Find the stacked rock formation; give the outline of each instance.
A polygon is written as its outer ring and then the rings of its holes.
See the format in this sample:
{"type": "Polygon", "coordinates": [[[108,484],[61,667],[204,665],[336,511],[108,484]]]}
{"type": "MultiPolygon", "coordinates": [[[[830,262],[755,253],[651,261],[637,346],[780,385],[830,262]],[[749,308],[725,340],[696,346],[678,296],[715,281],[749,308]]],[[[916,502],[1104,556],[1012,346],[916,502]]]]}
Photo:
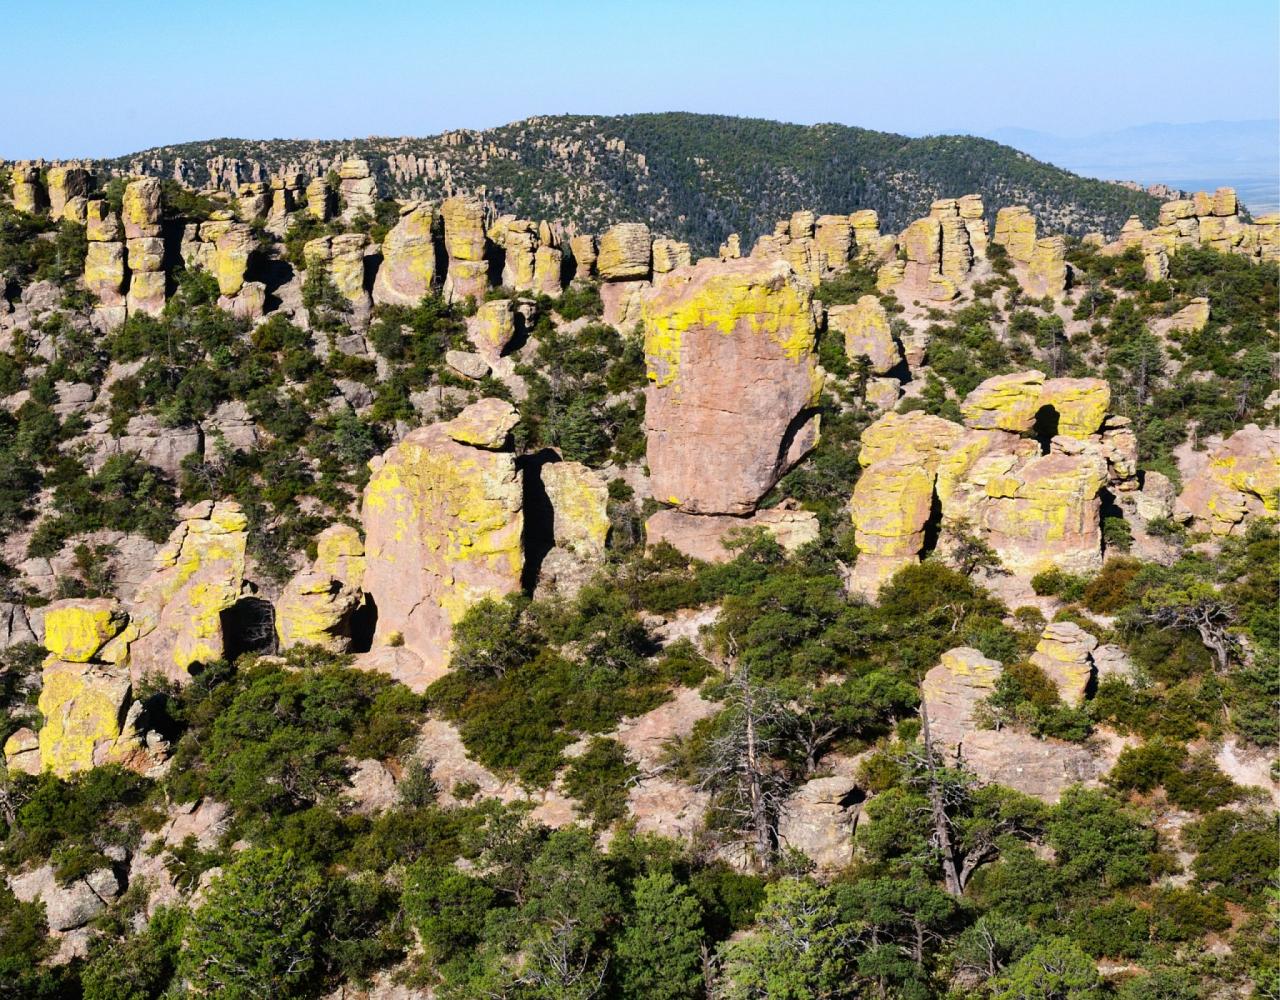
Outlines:
{"type": "Polygon", "coordinates": [[[332,652],[348,652],[352,641],[352,618],[364,600],[362,588],[365,569],[364,546],[356,529],[346,524],[334,524],[316,536],[317,554],[311,566],[296,575],[286,586],[276,605],[276,630],[282,650],[301,645],[314,645],[332,652]]]}
{"type": "Polygon", "coordinates": [[[1060,298],[1068,287],[1069,270],[1066,261],[1066,242],[1060,235],[1038,239],[1035,244],[1023,283],[1024,291],[1033,298],[1060,298]]]}
{"type": "Polygon", "coordinates": [[[127,668],[119,665],[110,644],[124,629],[129,617],[115,601],[72,599],[53,602],[45,610],[45,647],[48,653],[42,668],[42,686],[38,706],[45,721],[35,742],[28,730],[15,733],[4,745],[9,766],[29,771],[50,770],[61,777],[105,763],[128,761],[142,746],[136,724],[142,705],[131,702],[131,683],[127,668]]]}
{"type": "Polygon", "coordinates": [[[642,294],[649,288],[652,263],[650,228],[641,223],[621,223],[608,229],[599,239],[597,248],[596,269],[601,281],[600,293],[603,305],[603,318],[606,323],[628,331],[640,320],[642,294]]]}
{"type": "Polygon", "coordinates": [[[643,311],[648,387],[646,393],[647,460],[654,498],[675,508],[684,517],[732,514],[745,526],[760,499],[818,440],[818,416],[813,410],[823,377],[815,356],[815,330],[811,286],[781,260],[753,257],[726,261],[706,260],[674,272],[644,296],[643,311]]]}
{"type": "Polygon", "coordinates": [[[301,174],[291,171],[274,177],[270,181],[271,196],[268,218],[273,225],[282,226],[289,215],[296,210],[301,199],[303,188],[303,179],[301,174]]]}
{"type": "Polygon", "coordinates": [[[11,199],[16,210],[30,214],[34,214],[48,207],[48,199],[41,178],[39,165],[28,161],[21,161],[14,164],[10,171],[11,191],[11,199]]]}
{"type": "Polygon", "coordinates": [[[303,253],[308,269],[315,267],[323,270],[347,304],[353,326],[362,329],[368,324],[372,310],[372,299],[366,284],[366,255],[370,244],[369,237],[362,233],[346,233],[313,239],[304,245],[303,253]]]}
{"type": "Polygon", "coordinates": [[[1182,494],[1177,498],[1176,511],[1181,519],[1190,521],[1193,529],[1219,535],[1241,534],[1254,519],[1280,515],[1280,427],[1261,428],[1250,423],[1210,451],[1206,468],[1187,482],[1182,494]]]}
{"type": "Polygon", "coordinates": [[[441,206],[444,245],[448,260],[443,294],[448,301],[461,301],[470,297],[478,302],[482,301],[489,286],[488,263],[486,259],[485,205],[477,198],[456,196],[446,199],[441,206]]]}
{"type": "Polygon", "coordinates": [[[1133,216],[1125,225],[1116,241],[1103,247],[1102,253],[1119,254],[1134,246],[1142,247],[1147,277],[1155,280],[1167,275],[1169,258],[1185,247],[1207,247],[1220,251],[1268,260],[1280,260],[1280,214],[1263,216],[1250,223],[1243,222],[1235,189],[1223,187],[1213,192],[1198,192],[1191,198],[1170,201],[1162,204],[1155,229],[1148,230],[1133,216]]]}
{"type": "Polygon", "coordinates": [[[345,221],[362,214],[372,218],[375,214],[378,195],[378,185],[367,160],[355,158],[344,161],[337,169],[340,180],[339,195],[344,205],[342,216],[345,221]]]}
{"type": "Polygon", "coordinates": [[[119,326],[125,320],[127,311],[125,291],[126,275],[126,250],[119,218],[109,210],[106,200],[96,199],[88,202],[86,208],[86,227],[87,245],[84,280],[87,290],[98,299],[94,309],[94,322],[99,328],[109,330],[119,326]]]}
{"type": "Polygon", "coordinates": [[[990,544],[1008,570],[1026,576],[1055,566],[1079,574],[1101,568],[1100,491],[1107,484],[1119,489],[1136,489],[1136,443],[1126,423],[1105,417],[1110,395],[1108,384],[1100,379],[1046,379],[1041,372],[1032,371],[986,380],[962,403],[965,426],[918,412],[885,415],[864,431],[859,461],[865,467],[853,493],[852,514],[860,554],[849,581],[852,591],[871,598],[897,570],[920,559],[932,524],[940,551],[948,552],[961,529],[976,532],[990,544]]]}
{"type": "Polygon", "coordinates": [[[213,212],[209,221],[185,226],[180,251],[185,265],[189,268],[201,268],[211,273],[218,282],[221,307],[250,320],[261,316],[265,304],[266,286],[260,282],[245,282],[256,241],[248,223],[237,222],[229,211],[213,212]]]}
{"type": "Polygon", "coordinates": [[[515,291],[559,297],[563,289],[561,275],[563,256],[556,234],[547,223],[538,223],[503,215],[489,231],[490,239],[504,251],[504,265],[502,273],[502,285],[515,291]]]}
{"type": "Polygon", "coordinates": [[[653,240],[652,249],[653,261],[652,265],[655,277],[669,273],[680,267],[689,266],[692,262],[692,253],[689,244],[666,238],[662,238],[653,240]]]}
{"type": "Polygon", "coordinates": [[[1036,219],[1027,206],[1011,206],[1002,208],[997,211],[995,231],[991,241],[1005,248],[1010,259],[1016,264],[1030,264],[1036,245],[1036,219]]]}
{"type": "Polygon", "coordinates": [[[322,177],[316,177],[309,182],[306,188],[306,210],[309,215],[323,222],[327,221],[332,217],[334,197],[326,178],[322,177]]]}
{"type": "Polygon", "coordinates": [[[128,646],[121,654],[135,679],[153,673],[182,683],[189,679],[191,667],[222,658],[225,651],[222,615],[240,600],[244,586],[247,519],[238,503],[204,501],[178,511],[182,520],[156,556],[152,575],[140,588],[132,604],[133,619],[117,639],[128,646]]]}
{"type": "Polygon", "coordinates": [[[487,398],[466,408],[454,420],[411,431],[401,442],[370,463],[372,475],[364,493],[361,515],[365,534],[364,591],[372,597],[378,610],[374,647],[400,646],[419,661],[406,682],[420,690],[447,670],[453,628],[471,606],[486,598],[500,598],[521,588],[522,569],[523,491],[515,457],[507,448],[509,434],[519,417],[509,403],[487,398]]]}
{"type": "Polygon", "coordinates": [[[377,304],[415,306],[432,290],[435,281],[436,267],[434,237],[437,217],[434,204],[426,203],[408,203],[401,208],[400,219],[383,240],[382,247],[383,259],[376,276],[371,300],[377,304]]]}
{"type": "Polygon", "coordinates": [[[122,214],[129,272],[127,307],[129,314],[142,313],[155,316],[163,311],[166,298],[165,249],[162,226],[163,194],[160,182],[157,178],[142,177],[129,182],[124,189],[122,214]]]}
{"type": "Polygon", "coordinates": [[[970,231],[980,233],[980,240],[985,240],[985,224],[981,222],[982,204],[976,194],[960,199],[942,199],[932,204],[929,216],[913,222],[901,235],[900,243],[906,259],[887,261],[877,273],[877,286],[883,291],[895,289],[899,297],[918,298],[938,302],[949,302],[958,296],[960,284],[974,267],[975,251],[970,231]],[[965,213],[978,212],[978,219],[967,218],[960,212],[963,200],[965,213]]]}

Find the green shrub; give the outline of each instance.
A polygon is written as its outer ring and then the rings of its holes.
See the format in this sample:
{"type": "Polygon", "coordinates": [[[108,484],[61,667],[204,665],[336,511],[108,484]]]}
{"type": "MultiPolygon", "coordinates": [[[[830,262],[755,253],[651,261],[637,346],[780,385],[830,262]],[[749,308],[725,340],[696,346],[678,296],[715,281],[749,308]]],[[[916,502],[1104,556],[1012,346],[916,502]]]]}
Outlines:
{"type": "Polygon", "coordinates": [[[564,787],[567,794],[576,800],[579,812],[591,818],[595,829],[605,828],[626,815],[628,786],[638,774],[636,767],[628,759],[624,747],[617,740],[593,737],[584,753],[571,761],[564,778],[564,787]]]}

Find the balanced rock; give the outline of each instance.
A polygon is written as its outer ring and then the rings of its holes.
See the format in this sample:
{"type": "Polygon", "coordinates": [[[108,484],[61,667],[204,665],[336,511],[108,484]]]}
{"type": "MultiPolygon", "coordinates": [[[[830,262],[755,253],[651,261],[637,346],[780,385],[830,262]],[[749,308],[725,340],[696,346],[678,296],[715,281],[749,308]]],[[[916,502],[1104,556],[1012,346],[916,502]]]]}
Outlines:
{"type": "Polygon", "coordinates": [[[423,669],[410,685],[420,690],[447,670],[453,628],[471,606],[486,598],[500,598],[521,588],[522,563],[523,495],[514,455],[502,449],[518,416],[510,404],[489,398],[467,408],[454,420],[411,431],[401,442],[370,463],[372,475],[364,493],[362,516],[365,532],[366,566],[363,589],[372,596],[378,610],[374,647],[401,646],[421,659],[423,669]]]}
{"type": "Polygon", "coordinates": [[[751,513],[759,499],[818,441],[818,416],[813,411],[823,378],[815,357],[815,328],[810,287],[783,262],[747,258],[730,261],[706,260],[675,272],[645,296],[643,311],[648,386],[646,411],[647,457],[655,498],[690,513],[751,513]]]}
{"type": "Polygon", "coordinates": [[[846,356],[851,360],[866,356],[870,363],[872,374],[885,375],[901,362],[901,351],[891,331],[889,317],[879,298],[873,295],[864,295],[855,304],[831,306],[827,313],[829,328],[843,336],[846,356]]]}
{"type": "Polygon", "coordinates": [[[323,222],[328,221],[333,213],[333,193],[324,177],[317,177],[310,181],[306,188],[306,209],[308,214],[323,222]]]}
{"type": "Polygon", "coordinates": [[[382,261],[374,283],[372,297],[374,303],[415,307],[431,290],[435,279],[435,250],[433,239],[436,220],[435,207],[429,203],[410,203],[402,208],[399,221],[388,233],[382,244],[382,261]]]}
{"type": "Polygon", "coordinates": [[[129,617],[114,600],[105,598],[97,599],[72,598],[52,602],[44,608],[44,646],[52,656],[67,662],[84,663],[96,659],[104,646],[124,629],[129,617]]]}
{"type": "Polygon", "coordinates": [[[570,250],[575,263],[574,279],[584,280],[594,275],[597,258],[596,242],[594,236],[590,234],[573,235],[569,240],[570,250]]]}

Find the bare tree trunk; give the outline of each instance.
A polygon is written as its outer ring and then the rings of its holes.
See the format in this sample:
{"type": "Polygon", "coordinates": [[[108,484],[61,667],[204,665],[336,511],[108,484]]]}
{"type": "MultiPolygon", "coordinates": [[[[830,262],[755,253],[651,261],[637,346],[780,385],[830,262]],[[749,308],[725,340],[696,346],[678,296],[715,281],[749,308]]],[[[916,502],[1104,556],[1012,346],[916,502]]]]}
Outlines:
{"type": "Polygon", "coordinates": [[[963,884],[961,879],[949,823],[937,774],[937,758],[934,752],[930,734],[927,710],[921,705],[922,732],[929,775],[928,782],[928,793],[936,841],[941,855],[946,891],[957,898],[963,895],[963,884]]]}

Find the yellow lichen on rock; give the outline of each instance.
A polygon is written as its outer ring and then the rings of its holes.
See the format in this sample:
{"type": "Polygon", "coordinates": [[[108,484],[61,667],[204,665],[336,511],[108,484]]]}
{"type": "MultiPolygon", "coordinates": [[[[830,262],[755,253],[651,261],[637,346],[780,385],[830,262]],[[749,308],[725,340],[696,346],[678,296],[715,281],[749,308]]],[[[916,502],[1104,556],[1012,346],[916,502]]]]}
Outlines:
{"type": "Polygon", "coordinates": [[[556,546],[568,548],[584,558],[599,558],[603,556],[610,529],[607,483],[602,475],[577,462],[562,461],[543,465],[541,479],[553,511],[556,546]]]}
{"type": "Polygon", "coordinates": [[[1027,206],[1011,206],[998,209],[992,242],[1005,248],[1010,258],[1017,263],[1026,264],[1030,263],[1036,244],[1036,219],[1027,206]]]}
{"type": "Polygon", "coordinates": [[[1040,402],[1045,375],[1035,370],[990,377],[974,389],[960,405],[967,426],[977,429],[998,429],[1020,433],[1029,432],[1033,427],[1040,402]]]}
{"type": "Polygon", "coordinates": [[[130,681],[125,672],[79,663],[69,663],[51,658],[44,664],[38,707],[45,720],[39,734],[41,767],[63,777],[107,761],[137,746],[133,733],[125,725],[125,710],[129,703],[130,681]]]}
{"type": "Polygon", "coordinates": [[[1084,439],[1098,432],[1102,426],[1111,400],[1111,390],[1108,382],[1100,378],[1058,378],[1044,382],[1039,400],[1039,406],[1052,406],[1058,415],[1057,433],[1073,438],[1084,439]]]}
{"type": "Polygon", "coordinates": [[[362,519],[365,530],[365,569],[363,590],[372,597],[378,610],[375,645],[387,645],[393,632],[426,664],[428,676],[436,676],[448,664],[453,626],[476,602],[489,597],[499,598],[520,588],[523,565],[523,490],[512,453],[494,450],[498,430],[510,425],[493,415],[511,412],[510,403],[486,399],[465,410],[453,421],[411,431],[400,443],[369,464],[373,473],[363,495],[362,519]],[[488,428],[476,434],[486,447],[465,444],[459,438],[472,436],[467,428],[488,428]]]}
{"type": "Polygon", "coordinates": [[[183,519],[156,556],[153,575],[140,589],[135,601],[138,610],[131,627],[136,633],[129,646],[129,661],[137,677],[152,671],[179,681],[187,680],[190,666],[219,659],[224,655],[222,614],[240,599],[244,578],[248,520],[238,503],[205,501],[178,512],[183,519]]]}
{"type": "Polygon", "coordinates": [[[44,620],[45,630],[44,646],[54,657],[68,662],[83,663],[94,659],[107,642],[121,632],[127,621],[127,615],[113,599],[81,599],[73,598],[53,602],[46,607],[44,620]]]}
{"type": "Polygon", "coordinates": [[[886,374],[901,362],[901,350],[891,331],[888,314],[879,299],[873,295],[864,295],[854,304],[831,306],[828,311],[828,328],[843,335],[846,356],[852,361],[863,356],[869,360],[871,373],[886,374]]]}

